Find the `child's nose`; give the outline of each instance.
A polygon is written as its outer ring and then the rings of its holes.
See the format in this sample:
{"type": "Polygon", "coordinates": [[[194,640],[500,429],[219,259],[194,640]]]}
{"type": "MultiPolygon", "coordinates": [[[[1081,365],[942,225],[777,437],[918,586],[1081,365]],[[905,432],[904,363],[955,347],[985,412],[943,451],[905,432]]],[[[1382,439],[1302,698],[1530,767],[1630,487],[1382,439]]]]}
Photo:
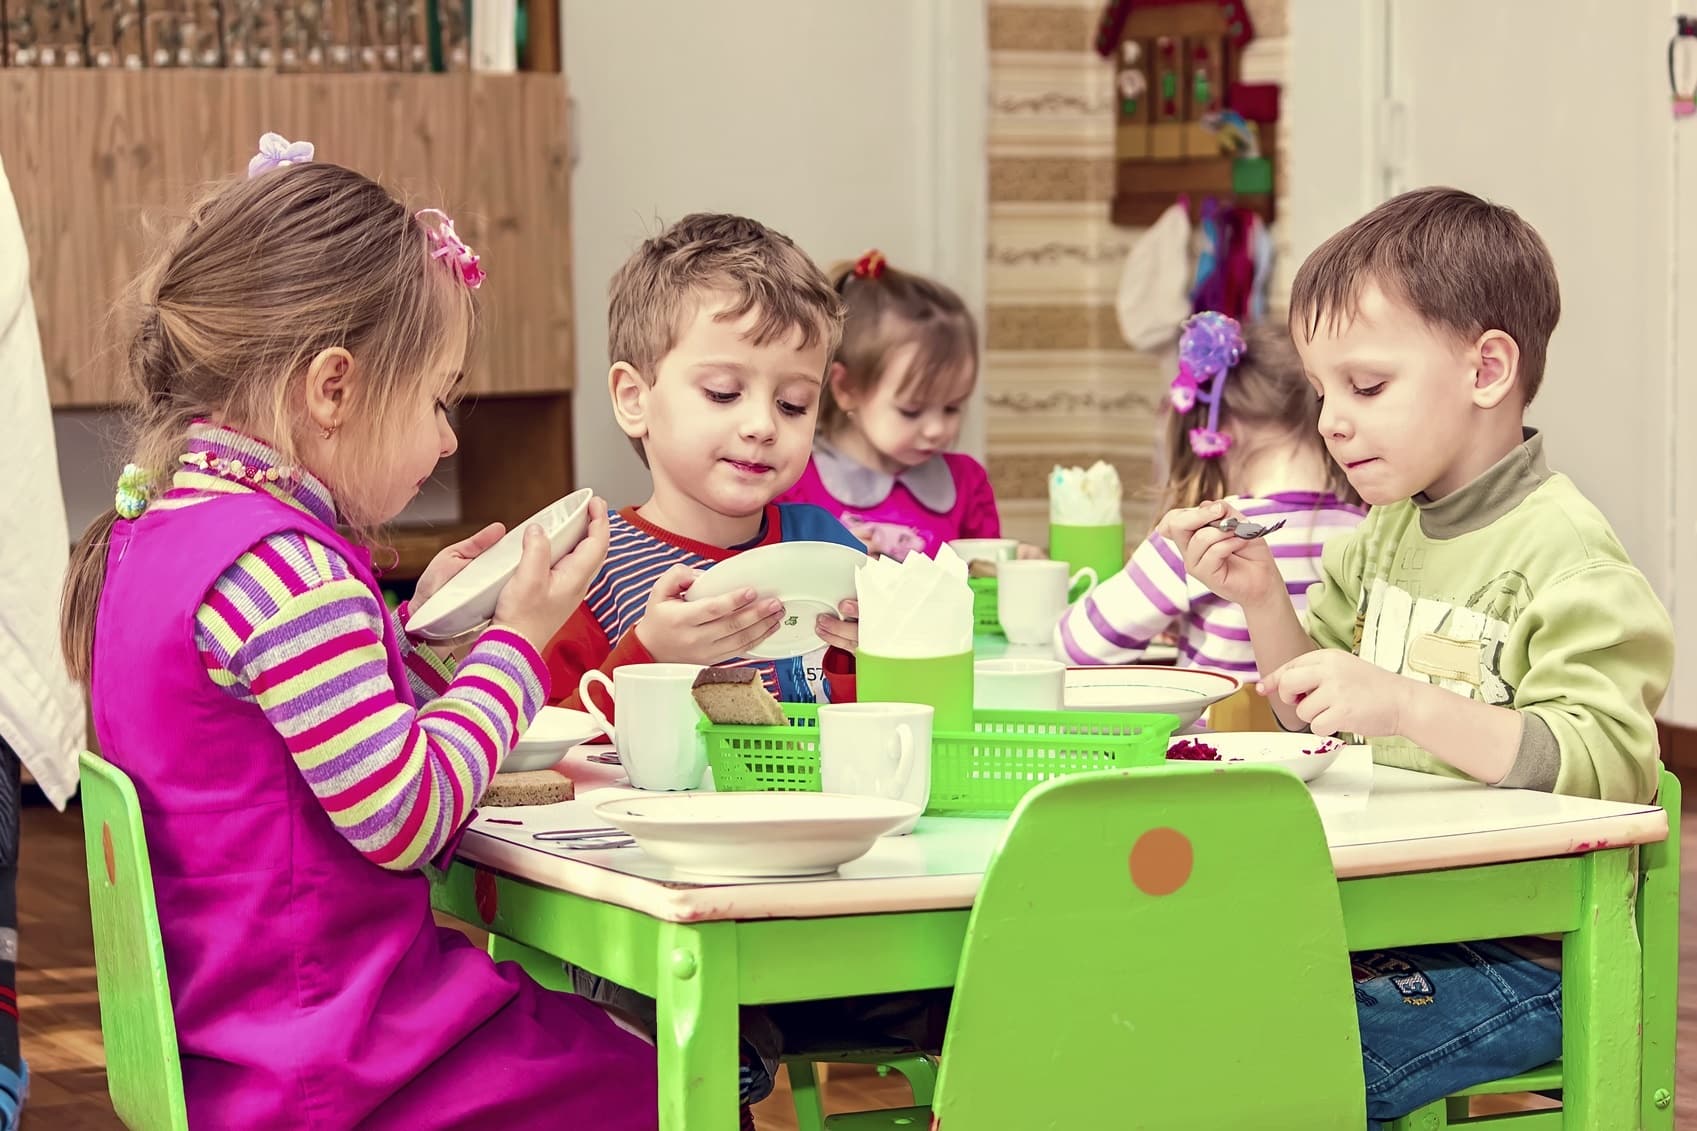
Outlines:
{"type": "Polygon", "coordinates": [[[458,444],[457,435],[445,415],[439,415],[440,458],[446,459],[454,454],[457,450],[458,444]]]}
{"type": "Polygon", "coordinates": [[[1335,403],[1338,398],[1328,398],[1322,405],[1318,423],[1319,431],[1323,437],[1347,437],[1352,431],[1352,424],[1346,419],[1346,415],[1335,403]]]}
{"type": "Polygon", "coordinates": [[[765,439],[772,436],[776,429],[776,416],[771,406],[752,402],[754,398],[748,398],[749,403],[740,421],[742,436],[751,439],[765,439]]]}

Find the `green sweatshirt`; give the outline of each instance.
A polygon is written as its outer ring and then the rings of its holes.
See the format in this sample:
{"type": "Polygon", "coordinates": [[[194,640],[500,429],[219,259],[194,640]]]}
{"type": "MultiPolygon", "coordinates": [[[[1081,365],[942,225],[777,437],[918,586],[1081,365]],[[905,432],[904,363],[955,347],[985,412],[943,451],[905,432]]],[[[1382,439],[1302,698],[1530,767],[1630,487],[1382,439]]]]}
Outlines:
{"type": "MultiPolygon", "coordinates": [[[[1321,648],[1346,648],[1382,668],[1520,713],[1524,728],[1516,761],[1501,785],[1642,803],[1654,797],[1660,768],[1654,715],[1669,682],[1673,659],[1672,627],[1664,608],[1601,514],[1564,475],[1549,472],[1539,436],[1528,429],[1525,442],[1471,484],[1440,500],[1415,499],[1372,509],[1358,530],[1325,546],[1321,580],[1309,590],[1308,631],[1321,648]]],[[[1460,773],[1402,738],[1372,739],[1375,762],[1458,777],[1460,773]]]]}

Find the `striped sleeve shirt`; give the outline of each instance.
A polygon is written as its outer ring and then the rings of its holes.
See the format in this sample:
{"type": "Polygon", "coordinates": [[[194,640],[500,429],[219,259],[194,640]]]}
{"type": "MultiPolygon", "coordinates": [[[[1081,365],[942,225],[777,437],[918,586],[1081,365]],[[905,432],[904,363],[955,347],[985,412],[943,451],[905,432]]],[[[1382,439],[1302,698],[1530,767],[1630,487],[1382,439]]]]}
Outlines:
{"type": "MultiPolygon", "coordinates": [[[[1156,638],[1170,631],[1179,635],[1178,662],[1181,666],[1209,667],[1241,675],[1255,675],[1255,662],[1242,607],[1218,597],[1188,575],[1176,545],[1159,535],[1151,535],[1132,555],[1125,568],[1069,608],[1056,627],[1056,645],[1071,664],[1137,663],[1156,638]]],[[[1305,612],[1308,588],[1320,579],[1321,551],[1331,538],[1351,532],[1362,519],[1366,510],[1321,493],[1289,492],[1258,498],[1240,497],[1226,500],[1244,515],[1266,523],[1283,519],[1286,525],[1266,538],[1299,615],[1305,612]]]]}
{"type": "MultiPolygon", "coordinates": [[[[429,651],[408,644],[400,624],[339,555],[302,533],[281,533],[257,542],[219,577],[196,613],[196,641],[210,678],[238,699],[257,704],[281,736],[301,773],[339,832],[368,859],[388,869],[409,870],[436,856],[451,841],[488,785],[500,761],[541,706],[546,692],[546,669],[533,645],[509,631],[487,630],[453,673],[429,651]],[[419,706],[408,704],[388,670],[385,638],[395,638],[419,706]]],[[[252,489],[187,469],[150,509],[194,505],[218,493],[252,489]]],[[[264,488],[313,515],[334,514],[323,486],[310,478],[293,486],[264,488]]],[[[202,440],[226,455],[239,442],[218,429],[202,440]]],[[[265,456],[250,439],[236,448],[251,465],[265,456]]]]}

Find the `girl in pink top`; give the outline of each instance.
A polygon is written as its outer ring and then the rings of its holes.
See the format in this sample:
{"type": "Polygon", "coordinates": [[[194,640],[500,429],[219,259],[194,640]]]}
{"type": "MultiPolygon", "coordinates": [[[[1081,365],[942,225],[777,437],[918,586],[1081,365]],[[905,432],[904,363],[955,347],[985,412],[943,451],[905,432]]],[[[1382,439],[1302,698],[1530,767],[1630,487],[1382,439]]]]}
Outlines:
{"type": "Polygon", "coordinates": [[[952,538],[999,538],[1001,528],[994,495],[983,466],[970,456],[949,450],[958,439],[964,408],[978,377],[977,326],[959,297],[940,283],[889,267],[882,253],[870,251],[832,276],[847,308],[842,343],[830,368],[812,461],[782,501],[810,503],[826,508],[867,544],[869,551],[901,559],[914,549],[930,555],[952,538]]]}

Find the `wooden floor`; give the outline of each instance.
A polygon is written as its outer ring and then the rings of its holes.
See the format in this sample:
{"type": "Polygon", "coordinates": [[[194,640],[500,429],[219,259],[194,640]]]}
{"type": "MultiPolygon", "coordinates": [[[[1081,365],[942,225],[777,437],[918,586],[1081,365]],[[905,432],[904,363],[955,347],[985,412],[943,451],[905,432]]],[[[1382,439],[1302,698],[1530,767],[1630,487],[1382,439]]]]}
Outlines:
{"type": "MultiPolygon", "coordinates": [[[[23,1026],[23,1048],[32,1070],[32,1091],[24,1123],[25,1131],[107,1131],[121,1127],[106,1098],[95,973],[89,929],[86,878],[78,810],[61,815],[46,807],[31,807],[23,812],[23,862],[20,883],[20,953],[18,994],[23,1026]]],[[[1679,1094],[1677,1126],[1697,1128],[1697,825],[1688,809],[1684,830],[1679,1094]]],[[[827,1110],[858,1110],[910,1102],[900,1081],[879,1079],[871,1069],[834,1068],[826,1087],[827,1110]]],[[[794,1131],[796,1126],[787,1091],[783,1087],[756,1110],[760,1131],[794,1131]]]]}

